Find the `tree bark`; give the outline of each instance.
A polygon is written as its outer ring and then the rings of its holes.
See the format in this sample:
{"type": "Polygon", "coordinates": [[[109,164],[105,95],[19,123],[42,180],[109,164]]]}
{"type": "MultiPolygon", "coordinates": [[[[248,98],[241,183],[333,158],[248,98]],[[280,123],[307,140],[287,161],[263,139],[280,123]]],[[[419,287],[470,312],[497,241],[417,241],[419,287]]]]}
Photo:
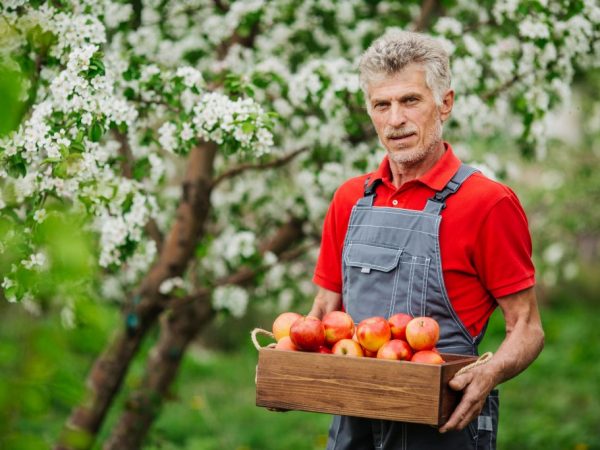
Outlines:
{"type": "MultiPolygon", "coordinates": [[[[131,394],[125,406],[125,411],[120,418],[103,450],[132,450],[140,448],[151,426],[158,414],[169,389],[177,374],[184,353],[188,345],[211,318],[213,313],[210,303],[210,290],[203,288],[193,295],[174,304],[172,308],[161,316],[161,333],[158,342],[150,352],[145,378],[140,388],[131,394]]],[[[281,255],[296,244],[302,237],[302,221],[292,218],[289,222],[280,227],[273,237],[259,245],[259,252],[263,254],[268,251],[281,255]]],[[[234,273],[223,279],[219,284],[229,284],[244,285],[251,281],[263,268],[241,267],[234,273]]]]}
{"type": "Polygon", "coordinates": [[[131,394],[126,403],[125,410],[104,446],[104,450],[128,450],[139,449],[148,432],[151,425],[159,413],[165,397],[179,369],[182,357],[188,345],[212,316],[208,291],[201,299],[180,305],[175,309],[165,312],[161,317],[161,333],[157,343],[150,352],[142,388],[131,394]]]}
{"type": "Polygon", "coordinates": [[[203,229],[209,210],[214,158],[217,146],[211,142],[193,149],[190,154],[180,202],[175,221],[165,241],[158,259],[141,283],[140,288],[131,295],[132,303],[125,311],[125,325],[95,362],[86,383],[88,390],[88,394],[82,404],[76,406],[68,420],[54,450],[81,450],[91,448],[112,402],[120,387],[129,366],[147,332],[156,322],[159,315],[165,308],[167,300],[159,291],[160,284],[166,279],[182,275],[193,255],[195,245],[202,237],[203,229]]]}

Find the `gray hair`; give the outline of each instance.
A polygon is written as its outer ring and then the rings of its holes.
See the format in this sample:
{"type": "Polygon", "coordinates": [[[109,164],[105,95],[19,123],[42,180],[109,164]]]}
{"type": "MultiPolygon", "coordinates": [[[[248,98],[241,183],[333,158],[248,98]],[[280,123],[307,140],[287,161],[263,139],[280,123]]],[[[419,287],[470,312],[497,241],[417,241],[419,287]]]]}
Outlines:
{"type": "Polygon", "coordinates": [[[424,66],[427,85],[433,94],[436,104],[440,105],[444,94],[450,88],[451,80],[451,74],[449,64],[449,56],[440,43],[431,37],[420,33],[405,31],[393,31],[385,34],[373,42],[369,48],[362,55],[359,65],[359,81],[368,105],[368,88],[370,83],[376,80],[399,73],[412,62],[424,66]]]}

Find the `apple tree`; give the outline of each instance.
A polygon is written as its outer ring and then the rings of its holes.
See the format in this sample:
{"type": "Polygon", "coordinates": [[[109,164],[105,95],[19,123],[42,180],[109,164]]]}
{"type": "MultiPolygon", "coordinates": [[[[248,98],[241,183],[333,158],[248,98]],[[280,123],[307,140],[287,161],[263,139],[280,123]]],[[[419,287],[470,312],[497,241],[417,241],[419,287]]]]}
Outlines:
{"type": "Polygon", "coordinates": [[[284,308],[297,296],[312,296],[310,275],[319,243],[321,222],[336,186],[345,179],[375,167],[383,154],[366,113],[356,74],[357,60],[372,40],[391,28],[426,31],[438,37],[451,55],[457,101],[446,134],[461,156],[469,160],[468,143],[475,136],[482,140],[507,139],[525,156],[545,158],[545,114],[569,97],[575,70],[596,66],[600,58],[600,8],[594,0],[551,2],[539,0],[459,1],[311,0],[137,0],[130,2],[107,0],[4,0],[0,5],[0,77],[10,77],[17,100],[16,122],[0,127],[0,239],[2,296],[8,301],[30,306],[40,303],[61,309],[68,323],[76,325],[77,291],[94,290],[99,298],[120,304],[123,316],[109,344],[97,358],[87,380],[88,396],[73,410],[56,445],[56,449],[90,449],[132,361],[149,330],[159,327],[159,337],[147,357],[146,375],[139,389],[131,393],[104,448],[111,449],[139,448],[175,377],[187,345],[223,309],[235,316],[243,316],[250,298],[275,297],[284,308]],[[88,264],[99,269],[99,280],[90,270],[49,287],[44,274],[66,258],[39,233],[48,222],[64,223],[70,234],[83,233],[93,241],[88,264]],[[78,218],[75,222],[62,219],[65,209],[78,218]]]}

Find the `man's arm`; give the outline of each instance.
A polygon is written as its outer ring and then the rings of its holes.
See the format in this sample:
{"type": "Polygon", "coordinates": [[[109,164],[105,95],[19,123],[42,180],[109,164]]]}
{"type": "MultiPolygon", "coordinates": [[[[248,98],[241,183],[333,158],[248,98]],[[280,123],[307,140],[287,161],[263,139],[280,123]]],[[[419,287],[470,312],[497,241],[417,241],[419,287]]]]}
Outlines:
{"type": "Polygon", "coordinates": [[[463,397],[446,424],[440,428],[440,432],[444,432],[457,429],[462,429],[478,416],[482,409],[486,398],[490,391],[497,385],[517,375],[529,366],[541,352],[544,344],[544,336],[534,288],[533,287],[497,300],[505,319],[506,336],[492,359],[485,364],[474,368],[465,373],[455,377],[450,382],[451,388],[455,390],[463,390],[463,397]]]}
{"type": "Polygon", "coordinates": [[[328,312],[341,309],[342,303],[342,298],[341,294],[321,287],[319,289],[314,300],[313,305],[308,315],[316,317],[320,319],[328,312]]]}

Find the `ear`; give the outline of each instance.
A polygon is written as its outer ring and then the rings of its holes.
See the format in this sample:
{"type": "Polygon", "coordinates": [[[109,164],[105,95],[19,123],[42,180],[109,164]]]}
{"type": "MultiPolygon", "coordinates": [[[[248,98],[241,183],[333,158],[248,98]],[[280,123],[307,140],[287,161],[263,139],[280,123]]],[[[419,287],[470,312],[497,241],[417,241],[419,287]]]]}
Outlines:
{"type": "Polygon", "coordinates": [[[454,92],[451,88],[443,96],[441,105],[439,107],[441,121],[444,122],[450,117],[454,102],[454,92]]]}

